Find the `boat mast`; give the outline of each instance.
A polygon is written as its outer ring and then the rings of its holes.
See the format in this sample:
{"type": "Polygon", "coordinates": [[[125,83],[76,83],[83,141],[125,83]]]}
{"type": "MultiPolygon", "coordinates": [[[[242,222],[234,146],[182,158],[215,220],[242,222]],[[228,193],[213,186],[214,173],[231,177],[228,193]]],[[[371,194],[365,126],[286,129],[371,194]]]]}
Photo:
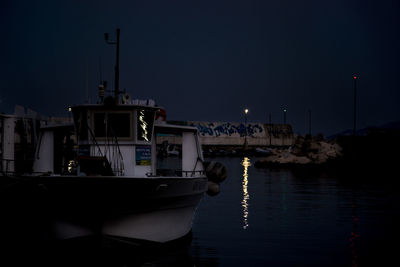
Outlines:
{"type": "Polygon", "coordinates": [[[105,33],[105,39],[107,43],[112,45],[116,45],[116,57],[115,76],[115,91],[114,89],[115,95],[115,100],[116,104],[119,104],[119,52],[120,34],[120,30],[118,27],[116,30],[116,41],[109,41],[108,38],[108,33],[105,33]]]}
{"type": "Polygon", "coordinates": [[[120,30],[121,29],[117,28],[116,33],[117,38],[116,45],[117,46],[116,53],[116,59],[115,76],[115,96],[116,104],[119,104],[119,46],[120,34],[120,30]]]}

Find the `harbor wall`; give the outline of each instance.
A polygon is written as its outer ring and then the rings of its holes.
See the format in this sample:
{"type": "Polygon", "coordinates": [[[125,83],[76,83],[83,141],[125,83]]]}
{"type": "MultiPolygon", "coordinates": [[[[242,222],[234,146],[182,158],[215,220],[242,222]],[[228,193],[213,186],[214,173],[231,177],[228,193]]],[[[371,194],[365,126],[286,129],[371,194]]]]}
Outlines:
{"type": "MultiPolygon", "coordinates": [[[[222,122],[187,121],[183,122],[174,121],[168,123],[198,127],[200,139],[202,145],[211,146],[243,146],[246,138],[248,146],[268,147],[269,146],[291,146],[294,142],[294,136],[291,125],[287,124],[274,124],[252,123],[222,122]]],[[[181,142],[180,137],[174,136],[163,136],[157,138],[159,143],[166,141],[171,144],[180,144],[181,142]]]]}

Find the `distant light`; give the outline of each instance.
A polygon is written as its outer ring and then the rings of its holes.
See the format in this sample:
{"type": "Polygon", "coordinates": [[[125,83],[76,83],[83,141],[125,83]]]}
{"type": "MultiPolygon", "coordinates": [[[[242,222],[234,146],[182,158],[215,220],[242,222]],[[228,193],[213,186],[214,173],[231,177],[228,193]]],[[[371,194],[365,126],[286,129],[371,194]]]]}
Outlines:
{"type": "Polygon", "coordinates": [[[356,80],[357,78],[357,76],[354,76],[353,79],[356,80]]]}
{"type": "Polygon", "coordinates": [[[285,109],[282,111],[287,112],[287,110],[285,109]]]}
{"type": "Polygon", "coordinates": [[[72,110],[72,108],[70,107],[68,107],[68,112],[71,112],[72,110]]]}
{"type": "Polygon", "coordinates": [[[244,110],[245,114],[248,114],[249,111],[250,110],[246,109],[244,110]]]}

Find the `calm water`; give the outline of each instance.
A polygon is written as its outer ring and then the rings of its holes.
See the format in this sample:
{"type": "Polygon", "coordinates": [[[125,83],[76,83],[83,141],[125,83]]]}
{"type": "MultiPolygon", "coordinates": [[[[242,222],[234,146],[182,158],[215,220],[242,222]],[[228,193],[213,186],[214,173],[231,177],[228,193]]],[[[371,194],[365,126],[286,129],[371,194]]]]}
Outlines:
{"type": "Polygon", "coordinates": [[[400,194],[393,177],[377,177],[363,179],[363,177],[332,177],[322,174],[312,177],[304,174],[296,176],[289,171],[281,170],[258,169],[253,167],[256,157],[245,160],[237,158],[220,158],[216,160],[225,164],[229,170],[229,177],[221,186],[221,193],[215,197],[206,197],[199,207],[193,230],[193,240],[190,250],[197,266],[380,266],[391,261],[391,266],[398,266],[399,232],[400,194]]]}
{"type": "MultiPolygon", "coordinates": [[[[297,175],[287,170],[258,169],[253,166],[257,158],[213,158],[227,166],[229,173],[227,180],[222,183],[220,194],[214,197],[206,196],[201,202],[196,214],[191,239],[171,246],[158,248],[116,247],[112,244],[100,244],[94,240],[62,245],[58,252],[60,256],[50,265],[87,266],[390,266],[400,266],[398,257],[400,198],[399,190],[394,181],[395,177],[383,176],[368,178],[338,175],[334,177],[324,174],[320,174],[311,176],[307,174],[297,175]]],[[[39,234],[32,232],[28,242],[22,239],[13,242],[13,251],[18,251],[21,258],[26,257],[24,253],[37,245],[34,240],[39,234]]],[[[54,251],[39,246],[39,252],[35,251],[35,258],[48,259],[54,251]]],[[[18,227],[23,227],[24,223],[19,220],[18,227]]],[[[37,230],[45,226],[35,225],[37,230]]]]}

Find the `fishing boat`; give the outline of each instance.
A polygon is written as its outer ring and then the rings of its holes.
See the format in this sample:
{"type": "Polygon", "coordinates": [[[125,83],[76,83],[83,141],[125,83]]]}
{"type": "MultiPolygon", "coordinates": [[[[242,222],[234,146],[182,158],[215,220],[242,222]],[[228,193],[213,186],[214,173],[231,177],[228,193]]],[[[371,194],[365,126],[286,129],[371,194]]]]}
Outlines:
{"type": "Polygon", "coordinates": [[[20,184],[34,185],[42,191],[45,200],[39,205],[45,205],[53,220],[54,235],[58,240],[98,234],[112,238],[124,238],[162,242],[170,241],[181,237],[190,232],[193,218],[196,208],[207,189],[207,183],[197,128],[155,122],[155,117],[159,108],[154,106],[129,104],[110,104],[105,103],[79,105],[70,107],[73,123],[54,124],[40,127],[33,160],[30,168],[14,157],[15,142],[8,135],[15,135],[13,127],[17,118],[10,116],[3,116],[2,123],[5,127],[4,136],[2,144],[3,157],[1,167],[2,179],[14,180],[20,184]],[[160,164],[157,155],[157,135],[176,135],[182,141],[182,157],[176,158],[176,163],[173,168],[160,164]]]}
{"type": "Polygon", "coordinates": [[[32,174],[18,177],[21,179],[41,185],[51,203],[56,220],[56,234],[62,238],[68,238],[99,233],[114,238],[127,238],[160,242],[166,242],[183,236],[191,230],[192,221],[196,208],[207,189],[207,178],[204,171],[201,149],[196,128],[154,123],[157,107],[126,104],[108,105],[104,104],[74,106],[70,108],[74,119],[74,124],[42,127],[35,155],[32,174]],[[160,168],[156,154],[156,140],[158,134],[172,134],[182,137],[182,157],[178,168],[160,168]]]}
{"type": "MultiPolygon", "coordinates": [[[[43,123],[39,128],[34,148],[34,155],[30,167],[22,170],[15,167],[12,148],[14,146],[13,139],[2,143],[2,151],[9,151],[8,158],[2,157],[1,170],[1,178],[16,181],[20,184],[28,184],[38,188],[42,195],[41,205],[45,206],[47,213],[51,214],[54,239],[66,239],[94,235],[120,240],[143,240],[163,243],[181,238],[190,232],[195,211],[207,188],[208,180],[204,169],[202,152],[196,127],[172,125],[156,120],[161,110],[153,101],[133,101],[126,95],[120,97],[117,81],[114,94],[104,98],[104,86],[99,87],[100,101],[96,104],[85,104],[68,107],[72,121],[59,124],[43,123]],[[181,157],[176,157],[174,167],[164,166],[157,157],[157,136],[173,135],[181,140],[181,157]]],[[[2,125],[14,125],[9,117],[2,125]]],[[[2,133],[12,136],[14,132],[10,129],[2,133]]],[[[116,66],[116,81],[118,77],[116,66]]],[[[119,41],[119,29],[117,35],[119,41]]]]}

